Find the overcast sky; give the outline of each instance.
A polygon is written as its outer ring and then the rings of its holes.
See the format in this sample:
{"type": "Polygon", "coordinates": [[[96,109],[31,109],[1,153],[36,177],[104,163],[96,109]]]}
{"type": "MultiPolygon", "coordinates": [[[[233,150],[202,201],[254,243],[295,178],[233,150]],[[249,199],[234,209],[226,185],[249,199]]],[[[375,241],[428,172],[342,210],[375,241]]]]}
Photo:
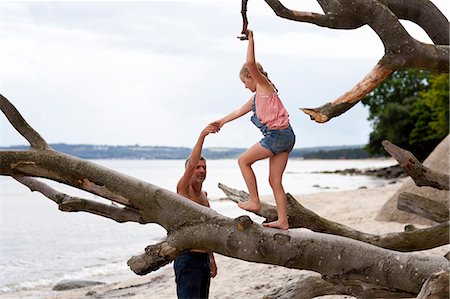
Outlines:
{"type": "MultiPolygon", "coordinates": [[[[240,107],[252,96],[239,80],[238,72],[244,61],[247,43],[237,40],[242,26],[240,0],[206,1],[128,1],[42,2],[0,1],[0,90],[16,107],[33,128],[39,132],[48,143],[128,145],[193,146],[198,135],[205,125],[240,107]]],[[[278,18],[263,1],[249,1],[248,9],[249,27],[254,30],[257,60],[261,62],[278,88],[280,97],[288,110],[297,139],[296,148],[318,146],[366,144],[371,130],[367,109],[360,103],[343,115],[324,124],[317,124],[301,111],[299,107],[316,107],[333,100],[351,88],[366,75],[383,55],[383,48],[378,36],[366,26],[356,30],[334,30],[278,18]]],[[[207,138],[205,147],[249,147],[260,139],[261,134],[246,116],[224,126],[220,133],[207,138]]],[[[28,144],[10,125],[2,113],[0,117],[0,146],[28,144]]],[[[296,10],[322,12],[315,1],[282,1],[288,7],[296,10]]],[[[415,38],[428,42],[426,35],[414,25],[404,22],[415,38]]],[[[434,0],[435,4],[444,12],[449,12],[448,0],[434,0]]]]}

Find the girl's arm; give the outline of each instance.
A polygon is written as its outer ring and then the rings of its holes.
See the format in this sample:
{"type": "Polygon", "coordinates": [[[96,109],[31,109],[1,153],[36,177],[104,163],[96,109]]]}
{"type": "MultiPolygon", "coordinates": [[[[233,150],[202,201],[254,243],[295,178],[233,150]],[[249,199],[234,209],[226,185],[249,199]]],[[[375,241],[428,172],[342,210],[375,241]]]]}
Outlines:
{"type": "Polygon", "coordinates": [[[224,117],[212,123],[213,125],[217,125],[220,129],[224,124],[234,120],[242,116],[251,111],[252,107],[253,99],[253,95],[243,106],[227,115],[224,117]]]}
{"type": "Polygon", "coordinates": [[[253,31],[248,29],[247,33],[248,39],[248,45],[246,59],[246,65],[249,72],[253,79],[256,81],[260,88],[260,92],[266,93],[271,93],[274,89],[272,85],[266,76],[260,72],[260,71],[257,67],[256,63],[254,45],[253,31]]]}

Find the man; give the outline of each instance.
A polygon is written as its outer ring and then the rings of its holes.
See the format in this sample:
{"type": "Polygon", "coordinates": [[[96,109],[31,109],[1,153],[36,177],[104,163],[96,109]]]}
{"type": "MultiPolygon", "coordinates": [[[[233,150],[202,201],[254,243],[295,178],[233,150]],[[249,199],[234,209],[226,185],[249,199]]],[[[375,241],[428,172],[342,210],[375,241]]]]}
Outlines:
{"type": "MultiPolygon", "coordinates": [[[[210,278],[217,276],[217,269],[213,253],[205,250],[191,250],[181,254],[175,259],[174,266],[177,288],[177,295],[179,299],[208,298],[209,294],[210,278]]],[[[207,193],[201,189],[206,176],[206,160],[201,155],[201,153],[205,137],[211,133],[216,133],[218,130],[217,126],[209,124],[201,133],[194,147],[190,156],[185,164],[185,171],[177,185],[177,193],[197,203],[208,207],[210,206],[207,197],[207,193]]]]}

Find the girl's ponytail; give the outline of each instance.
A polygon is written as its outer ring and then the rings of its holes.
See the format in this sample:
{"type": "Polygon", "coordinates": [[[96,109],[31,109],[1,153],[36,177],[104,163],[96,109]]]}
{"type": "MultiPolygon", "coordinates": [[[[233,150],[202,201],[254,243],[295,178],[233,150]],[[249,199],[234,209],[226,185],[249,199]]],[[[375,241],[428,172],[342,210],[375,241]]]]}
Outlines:
{"type": "MultiPolygon", "coordinates": [[[[264,75],[275,89],[278,93],[278,90],[271,80],[269,78],[267,72],[263,69],[262,65],[258,62],[256,62],[257,69],[264,75]]],[[[240,78],[251,77],[250,72],[249,72],[247,67],[246,64],[244,64],[241,69],[239,74],[240,78]]]]}

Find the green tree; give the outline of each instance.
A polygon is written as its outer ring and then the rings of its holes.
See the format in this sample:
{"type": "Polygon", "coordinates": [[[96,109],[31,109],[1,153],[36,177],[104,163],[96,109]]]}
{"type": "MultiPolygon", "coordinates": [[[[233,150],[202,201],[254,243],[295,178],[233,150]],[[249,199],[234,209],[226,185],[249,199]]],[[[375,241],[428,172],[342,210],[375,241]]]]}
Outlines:
{"type": "Polygon", "coordinates": [[[372,154],[387,154],[382,147],[381,141],[387,139],[401,147],[410,150],[421,160],[425,159],[434,148],[449,132],[449,81],[448,74],[435,74],[413,69],[409,69],[396,72],[365,97],[362,101],[364,105],[369,106],[369,119],[372,123],[373,130],[370,135],[370,139],[365,149],[372,154]]]}

